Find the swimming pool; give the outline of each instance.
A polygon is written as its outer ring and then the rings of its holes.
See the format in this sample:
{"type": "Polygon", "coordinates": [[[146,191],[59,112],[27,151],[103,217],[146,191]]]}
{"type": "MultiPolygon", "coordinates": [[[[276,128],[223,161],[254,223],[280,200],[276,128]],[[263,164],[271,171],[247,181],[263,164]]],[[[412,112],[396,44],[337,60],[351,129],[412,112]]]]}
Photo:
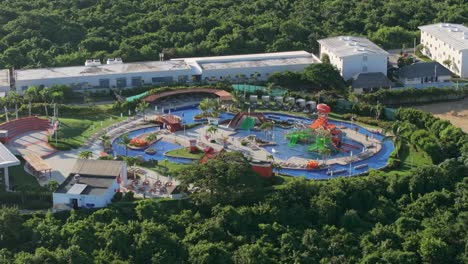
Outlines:
{"type": "MultiPolygon", "coordinates": [[[[385,166],[390,155],[394,149],[393,141],[388,140],[384,140],[384,136],[376,134],[360,126],[346,122],[329,120],[329,122],[338,126],[343,126],[353,129],[357,127],[359,133],[375,138],[383,142],[381,151],[366,159],[346,165],[332,164],[328,168],[317,170],[291,169],[276,169],[277,172],[292,176],[303,176],[309,179],[328,179],[334,177],[359,175],[366,172],[370,169],[381,169],[385,166]],[[342,170],[344,171],[331,175],[327,174],[327,171],[337,171],[342,170]],[[354,167],[359,166],[367,163],[367,167],[356,169],[354,167]]],[[[270,153],[276,158],[285,160],[293,156],[309,159],[323,159],[320,155],[316,153],[308,151],[309,144],[298,144],[293,147],[288,146],[289,140],[285,138],[285,133],[292,131],[292,128],[286,129],[275,126],[271,132],[257,131],[253,130],[249,131],[241,130],[236,131],[235,137],[244,137],[250,135],[255,135],[262,140],[275,141],[277,145],[264,147],[264,149],[270,153]]],[[[144,160],[167,160],[178,163],[192,163],[194,160],[183,158],[174,158],[165,156],[164,153],[170,150],[181,148],[181,145],[163,141],[158,141],[149,147],[156,149],[158,153],[151,155],[146,153],[142,150],[128,150],[129,156],[142,156],[144,160]]],[[[181,116],[185,124],[197,123],[192,117],[201,112],[196,106],[191,106],[178,109],[171,110],[171,114],[181,116]]],[[[344,143],[351,144],[357,148],[348,148],[349,153],[341,151],[332,155],[331,158],[344,157],[350,156],[352,150],[352,155],[356,155],[362,152],[364,148],[362,144],[345,137],[344,143]]],[[[269,118],[273,117],[276,120],[293,120],[307,125],[312,123],[311,118],[292,116],[292,115],[264,112],[265,116],[269,118]]],[[[112,144],[115,155],[125,155],[125,148],[117,143],[121,140],[119,136],[112,144]]],[[[159,128],[146,128],[133,131],[128,134],[131,138],[144,133],[153,132],[159,130],[159,128]]],[[[234,114],[223,113],[220,120],[233,118],[234,114]]]]}

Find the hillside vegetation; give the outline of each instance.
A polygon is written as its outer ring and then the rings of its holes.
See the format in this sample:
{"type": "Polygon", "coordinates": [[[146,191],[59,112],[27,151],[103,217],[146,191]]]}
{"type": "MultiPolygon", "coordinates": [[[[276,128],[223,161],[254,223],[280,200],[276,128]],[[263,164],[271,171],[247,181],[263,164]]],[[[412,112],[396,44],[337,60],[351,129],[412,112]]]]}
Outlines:
{"type": "Polygon", "coordinates": [[[224,0],[190,0],[166,1],[143,0],[139,1],[121,0],[100,1],[96,0],[5,0],[0,9],[0,68],[13,67],[32,67],[81,65],[87,57],[102,58],[120,56],[126,61],[154,60],[159,58],[159,52],[163,51],[166,57],[197,56],[299,50],[318,51],[317,39],[340,34],[366,35],[386,48],[400,48],[404,44],[412,47],[414,37],[418,37],[417,29],[419,25],[440,21],[460,23],[468,23],[468,6],[465,1],[446,0],[442,1],[414,0],[365,1],[357,0],[338,1],[332,0],[260,0],[246,1],[224,0]]]}

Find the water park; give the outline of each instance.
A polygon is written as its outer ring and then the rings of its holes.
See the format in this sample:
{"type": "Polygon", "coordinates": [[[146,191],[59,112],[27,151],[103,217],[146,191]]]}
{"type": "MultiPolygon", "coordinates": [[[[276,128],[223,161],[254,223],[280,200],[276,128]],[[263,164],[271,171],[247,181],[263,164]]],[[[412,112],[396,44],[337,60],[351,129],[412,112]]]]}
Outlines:
{"type": "Polygon", "coordinates": [[[216,110],[211,110],[201,106],[202,102],[187,102],[180,107],[172,101],[171,105],[153,104],[154,110],[145,117],[147,124],[144,128],[122,130],[113,137],[110,155],[135,157],[142,161],[159,161],[183,164],[203,161],[223,151],[239,151],[251,160],[253,168],[264,176],[271,176],[272,171],[291,176],[304,176],[310,179],[327,179],[340,176],[353,176],[365,173],[370,169],[380,169],[386,166],[387,160],[394,147],[392,142],[379,132],[365,128],[354,123],[334,120],[328,117],[332,109],[327,104],[315,104],[314,118],[302,115],[293,115],[285,113],[262,111],[242,111],[235,113],[217,110],[224,105],[214,98],[206,100],[217,103],[216,110]],[[131,140],[128,144],[124,144],[125,140],[131,140]]]}

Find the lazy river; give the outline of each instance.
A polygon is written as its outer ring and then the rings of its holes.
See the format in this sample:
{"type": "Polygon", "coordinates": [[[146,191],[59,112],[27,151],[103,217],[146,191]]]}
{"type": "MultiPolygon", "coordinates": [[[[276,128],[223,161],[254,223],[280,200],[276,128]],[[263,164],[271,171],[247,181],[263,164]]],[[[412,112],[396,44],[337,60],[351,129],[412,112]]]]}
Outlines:
{"type": "MultiPolygon", "coordinates": [[[[334,164],[330,164],[327,168],[314,170],[298,169],[278,169],[283,174],[294,176],[303,176],[309,179],[328,179],[332,177],[359,175],[366,172],[370,169],[380,169],[386,166],[387,161],[394,148],[393,141],[385,139],[382,135],[376,134],[360,126],[346,122],[329,120],[329,122],[337,126],[357,129],[359,133],[377,139],[382,142],[382,146],[381,150],[372,156],[363,160],[357,161],[347,165],[334,164]],[[331,170],[335,173],[330,174],[331,170]]],[[[292,147],[288,146],[289,140],[285,138],[285,134],[293,130],[295,128],[283,128],[275,126],[272,130],[268,132],[251,130],[252,131],[241,130],[237,130],[233,136],[242,138],[250,135],[254,135],[260,139],[270,141],[275,141],[277,145],[262,147],[267,151],[273,155],[275,159],[281,159],[285,160],[293,156],[308,159],[322,159],[323,157],[316,153],[307,150],[308,144],[298,144],[292,147]]],[[[181,146],[177,144],[160,140],[149,146],[157,151],[155,154],[147,154],[142,150],[134,150],[128,149],[128,156],[141,156],[145,161],[153,160],[167,160],[178,163],[192,163],[193,160],[185,158],[175,158],[166,156],[164,153],[170,150],[181,148],[181,146]]],[[[357,155],[364,150],[364,145],[345,137],[344,140],[346,147],[342,147],[349,152],[342,151],[332,154],[329,158],[347,157],[353,155],[357,155]]],[[[192,118],[201,111],[194,106],[171,110],[171,114],[182,117],[184,124],[190,124],[197,122],[192,118]]],[[[266,117],[276,120],[294,120],[295,123],[311,124],[313,120],[305,117],[300,117],[284,114],[272,113],[264,112],[266,117]]],[[[118,144],[121,140],[120,136],[114,140],[112,144],[114,155],[125,155],[125,147],[118,144]]],[[[159,128],[146,128],[133,131],[129,133],[130,138],[146,133],[159,130],[159,128]]],[[[227,113],[223,113],[220,118],[222,120],[230,119],[235,115],[227,113]]]]}

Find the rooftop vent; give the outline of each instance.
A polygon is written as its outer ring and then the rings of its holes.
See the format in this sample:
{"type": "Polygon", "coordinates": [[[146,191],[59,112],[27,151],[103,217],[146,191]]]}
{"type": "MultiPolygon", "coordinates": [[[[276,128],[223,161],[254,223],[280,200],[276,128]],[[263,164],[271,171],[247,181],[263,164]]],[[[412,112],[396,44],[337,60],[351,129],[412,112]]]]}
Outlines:
{"type": "Polygon", "coordinates": [[[452,27],[448,30],[451,32],[459,32],[460,30],[460,29],[456,27],[452,27]]]}
{"type": "Polygon", "coordinates": [[[349,46],[356,46],[359,44],[356,42],[351,42],[350,41],[349,46]]]}
{"type": "Polygon", "coordinates": [[[106,62],[106,64],[110,65],[111,64],[122,64],[123,62],[121,58],[108,58],[106,62]]]}
{"type": "Polygon", "coordinates": [[[75,174],[74,177],[74,179],[75,183],[79,183],[80,177],[80,175],[79,174],[75,174]]]}
{"type": "Polygon", "coordinates": [[[452,26],[448,23],[443,23],[439,26],[445,28],[452,26]]]}
{"type": "Polygon", "coordinates": [[[462,38],[463,39],[468,40],[468,32],[464,32],[462,38]]]}
{"type": "Polygon", "coordinates": [[[342,39],[340,40],[346,41],[350,41],[353,39],[349,36],[345,36],[340,38],[342,39]]]}
{"type": "Polygon", "coordinates": [[[101,65],[101,63],[99,59],[87,59],[85,62],[85,66],[96,66],[101,65]]]}
{"type": "Polygon", "coordinates": [[[367,50],[365,47],[360,47],[356,48],[356,51],[363,52],[367,50]]]}

